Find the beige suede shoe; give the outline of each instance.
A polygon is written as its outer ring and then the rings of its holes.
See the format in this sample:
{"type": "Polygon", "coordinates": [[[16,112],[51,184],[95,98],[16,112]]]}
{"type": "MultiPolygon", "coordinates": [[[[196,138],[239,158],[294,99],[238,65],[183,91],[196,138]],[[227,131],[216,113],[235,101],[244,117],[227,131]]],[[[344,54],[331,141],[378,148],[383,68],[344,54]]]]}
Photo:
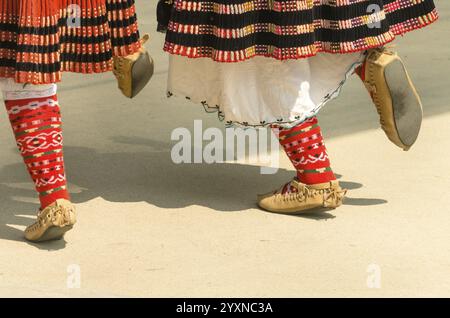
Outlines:
{"type": "Polygon", "coordinates": [[[57,240],[63,238],[64,234],[71,229],[76,222],[75,208],[72,203],[61,198],[54,203],[38,213],[38,217],[36,222],[25,229],[25,238],[30,241],[35,242],[40,242],[52,240],[57,240]]]}
{"type": "Polygon", "coordinates": [[[258,205],[263,209],[272,212],[290,214],[306,213],[310,212],[309,210],[320,207],[333,208],[339,207],[342,203],[347,190],[342,189],[337,180],[325,183],[310,185],[303,184],[294,179],[294,180],[289,183],[289,186],[294,188],[299,192],[288,192],[284,194],[283,193],[284,186],[278,190],[267,194],[258,196],[258,205]]]}
{"type": "Polygon", "coordinates": [[[153,60],[143,45],[149,40],[149,35],[145,34],[141,41],[142,46],[139,51],[132,55],[121,57],[113,57],[113,73],[117,80],[119,88],[124,95],[129,98],[134,98],[145,87],[152,77],[154,72],[154,64],[153,60]]]}
{"type": "Polygon", "coordinates": [[[376,48],[368,51],[365,64],[360,76],[371,96],[379,114],[381,126],[389,139],[396,145],[406,151],[414,144],[418,136],[421,126],[423,113],[421,100],[411,80],[401,59],[396,53],[385,48],[376,48]]]}

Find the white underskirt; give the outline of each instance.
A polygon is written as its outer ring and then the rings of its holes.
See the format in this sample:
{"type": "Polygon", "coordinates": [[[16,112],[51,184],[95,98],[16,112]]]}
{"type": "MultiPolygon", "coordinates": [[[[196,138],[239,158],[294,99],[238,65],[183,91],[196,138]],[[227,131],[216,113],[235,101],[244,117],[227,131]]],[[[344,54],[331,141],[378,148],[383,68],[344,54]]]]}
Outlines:
{"type": "Polygon", "coordinates": [[[17,83],[11,78],[0,78],[0,91],[2,92],[4,100],[17,100],[33,98],[41,98],[55,95],[57,92],[57,84],[49,84],[35,85],[29,84],[17,83]]]}
{"type": "Polygon", "coordinates": [[[184,96],[197,103],[202,103],[207,110],[218,110],[221,118],[229,124],[237,124],[253,126],[267,125],[273,123],[282,123],[289,126],[301,122],[310,117],[314,116],[326,102],[336,97],[346,80],[361,63],[365,54],[360,52],[349,54],[334,54],[320,53],[313,57],[303,59],[282,61],[270,58],[256,57],[243,62],[233,63],[218,63],[208,58],[198,58],[194,59],[176,55],[170,55],[168,83],[168,95],[184,96]]]}

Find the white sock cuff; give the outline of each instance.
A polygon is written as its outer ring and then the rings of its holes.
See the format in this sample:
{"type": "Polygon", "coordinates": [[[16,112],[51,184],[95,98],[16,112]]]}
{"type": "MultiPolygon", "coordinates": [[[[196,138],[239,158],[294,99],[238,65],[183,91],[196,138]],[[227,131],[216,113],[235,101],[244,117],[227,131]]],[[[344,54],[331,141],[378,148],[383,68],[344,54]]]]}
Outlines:
{"type": "Polygon", "coordinates": [[[36,98],[43,98],[52,96],[56,95],[57,91],[57,84],[49,84],[37,85],[17,83],[12,79],[8,79],[0,79],[0,87],[2,91],[4,100],[18,100],[36,98]]]}

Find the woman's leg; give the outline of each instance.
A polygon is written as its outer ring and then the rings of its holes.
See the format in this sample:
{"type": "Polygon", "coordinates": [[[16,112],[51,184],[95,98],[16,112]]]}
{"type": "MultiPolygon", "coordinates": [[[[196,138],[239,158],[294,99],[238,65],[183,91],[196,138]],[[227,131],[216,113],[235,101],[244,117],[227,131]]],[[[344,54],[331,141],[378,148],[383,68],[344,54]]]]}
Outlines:
{"type": "Polygon", "coordinates": [[[297,171],[297,179],[301,182],[308,185],[328,182],[336,179],[334,174],[330,166],[330,162],[321,131],[317,118],[313,117],[299,125],[289,129],[280,129],[278,135],[280,143],[297,171]]]}
{"type": "Polygon", "coordinates": [[[320,207],[335,208],[341,205],[346,192],[340,186],[330,166],[330,162],[317,118],[314,117],[292,128],[287,129],[279,128],[274,128],[274,132],[278,135],[279,140],[295,168],[297,172],[296,178],[289,182],[279,189],[259,197],[258,202],[259,206],[264,209],[272,212],[287,213],[296,213],[308,211],[314,208],[320,207]]]}
{"type": "Polygon", "coordinates": [[[44,209],[58,199],[70,199],[67,189],[62,146],[63,142],[61,124],[61,116],[56,94],[56,84],[29,87],[21,91],[4,91],[5,103],[11,125],[14,132],[18,147],[37,191],[41,205],[41,209],[44,209]]]}
{"type": "Polygon", "coordinates": [[[70,205],[65,173],[63,153],[63,142],[61,124],[61,115],[56,93],[56,84],[46,85],[26,85],[14,83],[12,80],[8,80],[8,84],[3,86],[3,92],[6,108],[19,150],[22,156],[28,171],[34,183],[41,205],[38,220],[35,224],[27,228],[25,233],[27,238],[34,241],[60,238],[58,233],[46,233],[52,226],[63,227],[70,223],[75,223],[73,209],[70,205]],[[50,209],[53,216],[48,216],[50,209]],[[44,220],[43,217],[50,218],[44,220]]]}

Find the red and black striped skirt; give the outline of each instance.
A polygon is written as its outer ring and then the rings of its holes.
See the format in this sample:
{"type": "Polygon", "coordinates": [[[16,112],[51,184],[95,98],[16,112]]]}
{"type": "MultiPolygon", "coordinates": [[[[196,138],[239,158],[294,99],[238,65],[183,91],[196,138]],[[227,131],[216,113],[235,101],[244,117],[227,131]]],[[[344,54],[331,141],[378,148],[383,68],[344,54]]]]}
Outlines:
{"type": "Polygon", "coordinates": [[[112,67],[112,57],[128,55],[136,52],[140,48],[139,35],[135,10],[134,0],[0,0],[0,78],[14,78],[16,82],[22,83],[43,84],[61,81],[61,72],[66,71],[84,73],[96,73],[110,71],[112,67]]]}
{"type": "Polygon", "coordinates": [[[342,53],[356,52],[383,45],[394,40],[396,36],[427,25],[435,21],[438,17],[433,0],[210,0],[174,0],[166,36],[165,51],[170,53],[194,58],[201,57],[209,57],[218,62],[237,62],[256,56],[266,56],[282,60],[303,58],[315,55],[319,52],[342,53]]]}

